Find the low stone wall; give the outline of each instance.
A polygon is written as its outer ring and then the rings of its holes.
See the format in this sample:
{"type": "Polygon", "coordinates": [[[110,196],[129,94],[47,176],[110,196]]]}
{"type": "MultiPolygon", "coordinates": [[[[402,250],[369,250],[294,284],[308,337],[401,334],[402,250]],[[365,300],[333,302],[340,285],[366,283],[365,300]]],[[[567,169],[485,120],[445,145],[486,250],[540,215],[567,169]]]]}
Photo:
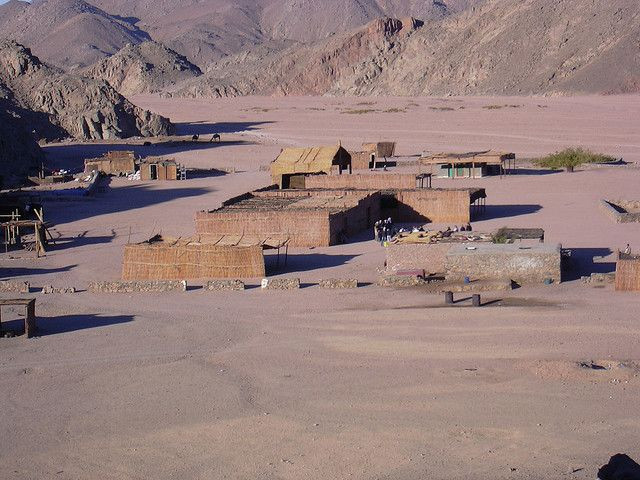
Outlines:
{"type": "Polygon", "coordinates": [[[390,244],[385,248],[386,258],[386,265],[387,271],[391,274],[403,271],[414,270],[422,270],[430,274],[445,273],[445,258],[450,249],[458,244],[441,242],[430,244],[414,244],[406,243],[390,244]]]}
{"type": "Polygon", "coordinates": [[[300,278],[281,278],[279,279],[265,279],[262,281],[261,288],[264,290],[294,290],[300,288],[300,278]]]}
{"type": "Polygon", "coordinates": [[[611,219],[617,223],[636,223],[640,222],[640,201],[633,201],[617,200],[617,201],[601,200],[601,207],[603,210],[611,219]]]}
{"type": "Polygon", "coordinates": [[[8,281],[0,281],[0,293],[30,293],[30,282],[8,281]]]}
{"type": "Polygon", "coordinates": [[[452,248],[446,258],[446,270],[448,279],[457,280],[468,277],[474,280],[510,280],[523,284],[529,284],[542,283],[547,280],[557,283],[561,283],[561,246],[541,244],[534,246],[521,246],[517,244],[479,244],[472,247],[462,245],[452,248]]]}
{"type": "Polygon", "coordinates": [[[205,290],[210,291],[245,291],[245,285],[243,281],[237,280],[216,280],[214,281],[210,281],[204,286],[205,290]]]}
{"type": "Polygon", "coordinates": [[[358,281],[355,279],[327,279],[321,280],[318,284],[320,288],[329,289],[351,289],[358,288],[358,281]]]}
{"type": "Polygon", "coordinates": [[[598,286],[599,285],[614,284],[616,276],[615,273],[593,273],[589,276],[585,276],[581,278],[582,283],[586,285],[598,286]]]}
{"type": "Polygon", "coordinates": [[[121,281],[114,282],[91,282],[89,285],[89,291],[96,293],[159,293],[175,291],[186,291],[187,287],[186,281],[138,281],[127,282],[121,281]]]}
{"type": "Polygon", "coordinates": [[[41,293],[44,294],[71,294],[76,293],[76,289],[73,287],[55,287],[51,285],[45,285],[42,289],[41,293]]]}
{"type": "Polygon", "coordinates": [[[425,279],[415,276],[391,275],[387,275],[379,278],[377,284],[382,287],[412,287],[416,286],[427,285],[428,283],[425,279]]]}

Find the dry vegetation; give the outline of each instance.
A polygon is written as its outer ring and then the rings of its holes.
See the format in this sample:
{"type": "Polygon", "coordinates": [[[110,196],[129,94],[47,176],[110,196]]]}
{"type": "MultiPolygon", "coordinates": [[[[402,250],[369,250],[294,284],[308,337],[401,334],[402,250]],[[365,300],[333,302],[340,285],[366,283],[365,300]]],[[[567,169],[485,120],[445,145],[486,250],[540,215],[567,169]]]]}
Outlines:
{"type": "Polygon", "coordinates": [[[565,169],[572,171],[575,167],[586,164],[601,163],[608,163],[615,162],[616,158],[605,154],[597,153],[578,147],[565,149],[535,160],[534,163],[544,168],[548,168],[556,170],[565,169]]]}

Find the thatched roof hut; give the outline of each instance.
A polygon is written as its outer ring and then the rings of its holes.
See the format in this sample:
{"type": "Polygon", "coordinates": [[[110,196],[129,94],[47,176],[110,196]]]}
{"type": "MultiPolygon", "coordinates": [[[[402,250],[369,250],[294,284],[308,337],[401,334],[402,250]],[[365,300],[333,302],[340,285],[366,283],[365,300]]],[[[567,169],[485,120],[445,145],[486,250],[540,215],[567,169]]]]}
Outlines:
{"type": "Polygon", "coordinates": [[[351,156],[348,151],[338,144],[333,146],[326,146],[302,148],[290,148],[284,149],[276,159],[271,163],[271,173],[273,181],[278,184],[281,188],[288,188],[291,177],[296,175],[317,174],[341,174],[345,170],[351,172],[351,156]]]}

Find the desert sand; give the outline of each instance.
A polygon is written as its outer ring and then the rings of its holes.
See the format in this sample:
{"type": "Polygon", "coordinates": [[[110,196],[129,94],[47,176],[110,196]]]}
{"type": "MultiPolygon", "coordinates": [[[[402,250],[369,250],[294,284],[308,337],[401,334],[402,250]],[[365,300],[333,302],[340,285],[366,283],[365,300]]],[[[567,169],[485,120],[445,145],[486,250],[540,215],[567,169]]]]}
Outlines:
{"type": "MultiPolygon", "coordinates": [[[[1,277],[29,280],[33,285],[74,286],[82,291],[72,295],[37,295],[41,337],[0,339],[0,457],[3,478],[118,479],[128,478],[277,479],[424,479],[594,478],[598,468],[619,451],[639,459],[640,351],[639,295],[582,285],[579,275],[613,270],[614,252],[628,243],[640,250],[640,224],[615,224],[599,209],[600,198],[639,198],[640,96],[502,98],[246,98],[204,101],[139,96],[133,102],[172,119],[182,135],[201,134],[199,144],[54,144],[45,148],[54,165],[79,167],[84,159],[114,148],[171,156],[190,168],[217,169],[182,182],[145,182],[114,179],[90,201],[47,203],[45,211],[59,246],[39,260],[0,255],[1,277]],[[564,284],[482,294],[492,304],[476,310],[461,303],[445,309],[441,298],[417,289],[384,289],[371,284],[352,291],[327,291],[307,285],[324,278],[357,278],[365,284],[374,283],[384,260],[384,250],[365,234],[347,244],[330,248],[290,249],[289,264],[275,275],[300,277],[306,287],[294,292],[262,292],[258,287],[236,293],[207,293],[195,285],[183,294],[96,295],[84,291],[91,280],[118,280],[124,245],[157,234],[190,235],[195,211],[214,208],[227,198],[270,183],[265,167],[284,146],[340,142],[351,149],[368,140],[396,140],[400,156],[443,151],[496,149],[513,151],[525,159],[576,144],[624,158],[628,165],[591,168],[571,173],[551,173],[524,166],[513,176],[472,180],[434,180],[434,186],[482,186],[488,190],[487,213],[473,224],[478,232],[506,226],[544,227],[547,240],[572,249],[578,265],[564,284]],[[212,133],[222,133],[221,145],[204,141],[212,133]],[[579,366],[592,361],[607,368],[598,370],[579,366]]],[[[16,319],[16,313],[5,309],[2,322],[16,319]]]]}

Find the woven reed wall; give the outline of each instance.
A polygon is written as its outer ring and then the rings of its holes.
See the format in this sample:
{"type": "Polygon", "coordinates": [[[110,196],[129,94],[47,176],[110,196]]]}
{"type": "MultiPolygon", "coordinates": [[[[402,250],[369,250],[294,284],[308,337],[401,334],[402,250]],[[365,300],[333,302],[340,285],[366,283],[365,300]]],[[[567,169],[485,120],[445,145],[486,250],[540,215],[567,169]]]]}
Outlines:
{"type": "Polygon", "coordinates": [[[234,235],[253,235],[283,241],[289,240],[289,246],[296,247],[317,247],[330,245],[329,220],[329,211],[320,209],[316,210],[289,210],[229,211],[197,212],[195,221],[196,233],[201,234],[234,235]]]}
{"type": "Polygon", "coordinates": [[[416,190],[402,190],[395,193],[399,204],[394,220],[402,222],[422,222],[464,224],[471,222],[470,199],[470,192],[465,190],[414,189],[416,190]]]}
{"type": "Polygon", "coordinates": [[[159,244],[141,244],[125,246],[122,278],[126,281],[211,279],[220,278],[260,278],[265,276],[265,266],[262,246],[237,247],[196,244],[175,244],[161,243],[159,244]]]}
{"type": "Polygon", "coordinates": [[[621,258],[617,261],[616,272],[615,289],[619,291],[640,291],[640,258],[631,258],[625,259],[621,258]]]}
{"type": "Polygon", "coordinates": [[[366,189],[373,190],[396,189],[415,189],[416,185],[416,175],[411,173],[407,174],[395,173],[382,173],[380,174],[357,174],[334,176],[319,175],[307,177],[305,183],[306,188],[339,189],[366,189]]]}

